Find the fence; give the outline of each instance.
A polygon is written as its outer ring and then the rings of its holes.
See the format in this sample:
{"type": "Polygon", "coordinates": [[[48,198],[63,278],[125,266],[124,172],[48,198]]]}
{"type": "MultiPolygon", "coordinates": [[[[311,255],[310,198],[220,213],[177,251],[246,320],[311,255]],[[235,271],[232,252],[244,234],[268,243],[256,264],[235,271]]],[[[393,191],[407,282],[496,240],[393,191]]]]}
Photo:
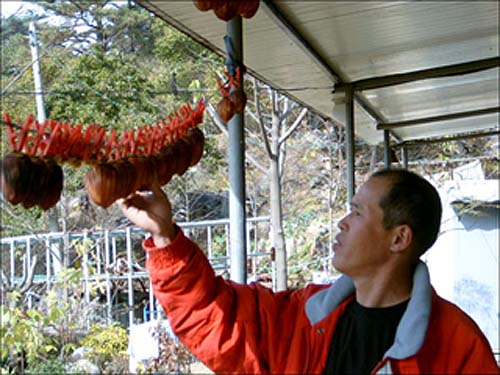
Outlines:
{"type": "MultiPolygon", "coordinates": [[[[29,235],[0,239],[2,259],[2,288],[9,284],[13,289],[28,285],[36,285],[49,290],[55,281],[56,274],[65,267],[73,267],[82,270],[82,296],[87,304],[91,302],[90,287],[97,285],[104,290],[102,294],[102,314],[108,322],[119,320],[127,326],[156,318],[162,313],[153,294],[148,275],[144,267],[145,255],[141,245],[147,234],[136,228],[128,227],[124,229],[74,233],[52,233],[29,235]]],[[[229,227],[229,219],[222,219],[185,223],[178,223],[187,236],[195,240],[205,252],[217,274],[226,273],[230,266],[229,227]]],[[[260,272],[266,272],[274,276],[274,266],[270,252],[264,251],[262,242],[266,240],[269,229],[269,217],[247,218],[247,264],[250,278],[254,278],[260,272]]],[[[26,294],[26,303],[30,309],[39,296],[29,290],[26,294]]]]}

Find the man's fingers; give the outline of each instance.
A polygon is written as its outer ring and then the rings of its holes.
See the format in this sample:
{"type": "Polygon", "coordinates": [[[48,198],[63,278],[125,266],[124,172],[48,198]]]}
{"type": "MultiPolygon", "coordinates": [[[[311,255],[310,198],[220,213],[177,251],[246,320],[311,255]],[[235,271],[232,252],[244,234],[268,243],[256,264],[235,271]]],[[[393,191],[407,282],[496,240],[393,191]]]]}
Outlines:
{"type": "Polygon", "coordinates": [[[162,197],[162,198],[166,197],[166,195],[161,188],[161,187],[157,179],[154,179],[152,184],[151,186],[151,190],[156,197],[162,197]]]}
{"type": "Polygon", "coordinates": [[[128,207],[133,207],[144,210],[148,208],[149,205],[147,199],[146,201],[145,196],[147,196],[147,193],[141,192],[142,193],[137,193],[133,194],[122,201],[124,202],[121,203],[121,207],[130,208],[128,207]]]}

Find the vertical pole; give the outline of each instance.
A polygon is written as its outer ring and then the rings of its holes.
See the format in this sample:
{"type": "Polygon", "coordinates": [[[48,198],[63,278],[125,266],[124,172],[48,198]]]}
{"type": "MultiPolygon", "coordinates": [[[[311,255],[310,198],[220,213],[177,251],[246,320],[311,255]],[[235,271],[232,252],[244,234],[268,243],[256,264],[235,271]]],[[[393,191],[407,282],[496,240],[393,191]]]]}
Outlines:
{"type": "MultiPolygon", "coordinates": [[[[30,238],[29,236],[26,240],[26,245],[27,263],[27,267],[28,273],[31,268],[31,260],[32,262],[31,255],[31,243],[30,238]]],[[[31,292],[28,298],[28,308],[31,309],[32,307],[33,298],[31,292]]]]}
{"type": "Polygon", "coordinates": [[[105,243],[104,247],[105,251],[105,267],[104,272],[105,270],[106,284],[106,301],[107,321],[109,325],[112,321],[112,317],[111,296],[111,283],[109,270],[110,264],[110,250],[109,231],[105,230],[104,234],[105,238],[105,243]]]}
{"type": "Polygon", "coordinates": [[[51,281],[51,264],[50,257],[51,253],[50,251],[51,243],[48,235],[47,234],[46,241],[46,269],[47,291],[51,290],[50,289],[51,281]]]}
{"type": "Polygon", "coordinates": [[[149,282],[149,312],[150,310],[149,318],[145,320],[148,321],[149,321],[157,318],[155,309],[154,298],[153,289],[151,279],[148,278],[149,282]]]}
{"type": "Polygon", "coordinates": [[[89,285],[89,278],[88,259],[87,242],[88,236],[86,232],[85,232],[83,236],[83,243],[84,249],[83,258],[83,262],[82,267],[83,265],[84,285],[84,299],[87,304],[90,302],[89,285]]]}
{"type": "MultiPolygon", "coordinates": [[[[246,232],[245,227],[246,223],[245,202],[245,175],[244,152],[245,145],[244,136],[244,114],[235,114],[230,121],[228,125],[229,147],[229,168],[230,190],[229,204],[230,230],[230,276],[232,280],[241,283],[246,283],[246,240],[245,236],[246,232]]],[[[241,16],[236,16],[227,22],[226,31],[232,46],[234,54],[233,58],[240,62],[244,61],[243,60],[242,21],[241,16]]],[[[241,74],[241,86],[243,83],[243,78],[241,74]]]]}
{"type": "Polygon", "coordinates": [[[129,328],[134,324],[134,295],[132,275],[132,247],[131,232],[130,227],[126,227],[126,245],[127,257],[128,271],[127,275],[128,289],[128,299],[129,321],[129,328]]]}
{"type": "Polygon", "coordinates": [[[207,246],[208,258],[211,259],[212,257],[212,228],[211,226],[207,226],[207,246]]]}
{"type": "Polygon", "coordinates": [[[347,169],[346,173],[347,191],[348,204],[350,204],[355,191],[355,163],[354,126],[354,102],[353,98],[354,94],[352,86],[348,85],[345,90],[346,114],[346,140],[345,138],[346,146],[346,155],[347,169]]]}
{"type": "Polygon", "coordinates": [[[390,142],[390,134],[389,130],[385,129],[384,130],[384,164],[385,168],[390,168],[391,164],[390,142]]]}
{"type": "Polygon", "coordinates": [[[11,285],[14,285],[15,279],[15,251],[14,240],[11,240],[10,243],[10,275],[11,285]]]}
{"type": "Polygon", "coordinates": [[[408,150],[406,146],[403,146],[401,150],[401,155],[403,167],[404,169],[408,169],[408,150]]]}
{"type": "MultiPolygon", "coordinates": [[[[248,248],[249,250],[250,248],[250,255],[248,249],[247,251],[247,260],[249,255],[251,258],[249,259],[253,259],[252,256],[252,247],[250,235],[250,229],[248,225],[247,224],[246,231],[246,244],[248,248]]],[[[250,267],[251,268],[250,270],[252,274],[254,273],[253,270],[253,262],[251,262],[250,267]]],[[[252,225],[253,224],[250,224],[250,228],[252,225]]],[[[247,264],[247,269],[248,267],[248,262],[247,264]]]]}
{"type": "MultiPolygon", "coordinates": [[[[34,22],[30,22],[29,27],[29,38],[31,50],[35,93],[35,97],[37,112],[37,120],[40,124],[46,121],[46,115],[44,103],[43,88],[41,70],[38,49],[38,43],[36,29],[34,22]]],[[[62,259],[61,247],[60,244],[53,242],[51,252],[53,259],[54,274],[57,274],[61,269],[63,264],[62,259]]],[[[56,208],[51,208],[48,212],[49,227],[51,232],[55,232],[59,231],[56,208]]]]}
{"type": "Polygon", "coordinates": [[[34,81],[35,92],[35,96],[37,112],[37,119],[39,123],[43,123],[46,119],[46,115],[44,106],[44,102],[42,80],[40,65],[39,61],[38,44],[36,30],[34,22],[30,22],[29,27],[29,33],[31,52],[32,56],[34,81]]]}
{"type": "Polygon", "coordinates": [[[116,265],[117,258],[116,249],[116,237],[112,237],[112,254],[111,263],[115,264],[116,265]]]}
{"type": "Polygon", "coordinates": [[[377,160],[376,159],[377,149],[377,145],[373,145],[372,147],[371,145],[371,151],[372,151],[371,155],[370,164],[370,173],[372,173],[374,172],[377,160]]]}
{"type": "Polygon", "coordinates": [[[101,267],[101,243],[99,239],[96,243],[96,273],[100,276],[102,272],[101,267]]]}

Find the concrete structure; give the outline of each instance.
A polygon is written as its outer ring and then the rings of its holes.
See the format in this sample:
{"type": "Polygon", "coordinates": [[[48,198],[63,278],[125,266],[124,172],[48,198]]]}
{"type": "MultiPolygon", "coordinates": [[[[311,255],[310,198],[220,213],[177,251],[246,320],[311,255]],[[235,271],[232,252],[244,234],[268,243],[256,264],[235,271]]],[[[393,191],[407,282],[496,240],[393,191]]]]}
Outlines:
{"type": "Polygon", "coordinates": [[[454,172],[454,179],[445,183],[439,190],[443,203],[443,216],[441,232],[437,242],[424,257],[430,269],[431,280],[438,294],[458,305],[473,318],[487,337],[495,353],[500,352],[499,331],[500,306],[499,301],[499,266],[500,210],[499,181],[482,179],[482,170],[477,168],[478,162],[473,164],[454,172]]]}

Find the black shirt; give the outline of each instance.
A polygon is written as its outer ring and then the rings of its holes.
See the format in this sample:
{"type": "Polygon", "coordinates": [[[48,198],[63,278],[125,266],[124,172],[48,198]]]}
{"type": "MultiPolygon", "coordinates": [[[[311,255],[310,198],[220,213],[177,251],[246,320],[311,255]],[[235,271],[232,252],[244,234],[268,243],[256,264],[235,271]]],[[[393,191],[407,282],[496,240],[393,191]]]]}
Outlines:
{"type": "Polygon", "coordinates": [[[345,312],[340,318],[333,337],[324,373],[325,375],[352,374],[361,375],[370,373],[393,343],[397,327],[409,301],[385,308],[365,308],[354,300],[346,308],[345,312]]]}

